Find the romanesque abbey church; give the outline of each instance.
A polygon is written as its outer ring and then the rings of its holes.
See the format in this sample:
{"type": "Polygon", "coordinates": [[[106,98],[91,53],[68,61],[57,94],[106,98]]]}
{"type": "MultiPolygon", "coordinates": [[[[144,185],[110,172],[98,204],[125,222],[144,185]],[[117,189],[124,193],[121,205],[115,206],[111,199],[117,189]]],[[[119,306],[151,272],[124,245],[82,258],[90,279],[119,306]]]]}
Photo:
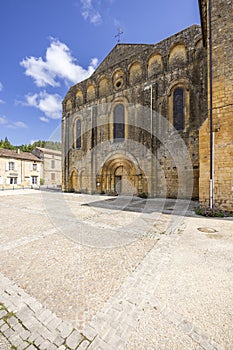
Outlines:
{"type": "Polygon", "coordinates": [[[202,204],[218,206],[225,210],[233,211],[233,47],[232,43],[233,23],[233,0],[199,0],[201,26],[194,25],[156,44],[124,44],[118,43],[98,67],[91,77],[71,87],[63,101],[62,131],[63,151],[63,191],[72,191],[93,194],[127,194],[152,197],[185,198],[198,199],[202,204]]]}

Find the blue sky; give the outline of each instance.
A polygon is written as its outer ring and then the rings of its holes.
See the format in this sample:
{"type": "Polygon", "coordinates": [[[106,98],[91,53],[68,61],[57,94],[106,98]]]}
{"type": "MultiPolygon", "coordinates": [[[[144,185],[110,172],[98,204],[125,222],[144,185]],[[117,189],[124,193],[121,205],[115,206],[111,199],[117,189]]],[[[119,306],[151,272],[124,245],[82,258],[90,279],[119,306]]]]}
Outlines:
{"type": "Polygon", "coordinates": [[[199,24],[200,20],[197,0],[143,0],[31,0],[1,0],[0,7],[0,40],[1,44],[0,65],[0,138],[8,137],[11,142],[16,145],[27,143],[40,139],[49,140],[61,123],[61,102],[68,91],[69,87],[90,76],[96,67],[106,56],[116,44],[117,40],[115,36],[119,27],[123,32],[121,43],[156,43],[177,32],[193,24],[199,24]]]}

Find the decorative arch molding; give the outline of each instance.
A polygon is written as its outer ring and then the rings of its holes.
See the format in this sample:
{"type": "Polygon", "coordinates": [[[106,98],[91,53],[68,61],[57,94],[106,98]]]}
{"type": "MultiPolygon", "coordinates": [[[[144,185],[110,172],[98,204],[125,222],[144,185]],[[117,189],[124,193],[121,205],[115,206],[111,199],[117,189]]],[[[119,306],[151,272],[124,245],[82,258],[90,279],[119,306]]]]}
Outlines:
{"type": "Polygon", "coordinates": [[[97,181],[98,185],[97,190],[99,191],[103,191],[107,193],[112,192],[116,192],[119,194],[131,194],[148,193],[148,184],[145,175],[144,171],[141,169],[137,160],[132,154],[126,151],[120,152],[120,150],[111,152],[105,160],[101,165],[99,173],[97,176],[97,181]]]}
{"type": "Polygon", "coordinates": [[[130,85],[133,85],[138,83],[142,80],[143,74],[143,68],[142,70],[143,64],[139,61],[134,61],[129,67],[129,81],[130,85]]]}
{"type": "Polygon", "coordinates": [[[94,83],[92,83],[88,85],[86,91],[86,101],[88,102],[93,101],[96,97],[96,87],[94,83]]]}
{"type": "Polygon", "coordinates": [[[73,100],[69,99],[67,101],[66,99],[65,106],[65,110],[67,111],[71,111],[72,109],[72,101],[73,100]]]}
{"type": "Polygon", "coordinates": [[[175,87],[181,86],[188,91],[189,91],[191,83],[189,79],[183,78],[180,79],[172,81],[168,88],[167,89],[167,95],[170,96],[175,87]]]}
{"type": "Polygon", "coordinates": [[[171,47],[169,54],[169,67],[172,68],[177,68],[184,65],[187,61],[188,60],[187,49],[184,43],[177,43],[171,47]]]}
{"type": "Polygon", "coordinates": [[[112,75],[112,82],[115,90],[118,91],[119,91],[125,87],[126,83],[126,72],[122,68],[118,68],[116,69],[115,69],[112,75]]]}
{"type": "Polygon", "coordinates": [[[106,76],[102,76],[102,78],[101,76],[98,82],[98,96],[100,97],[104,97],[109,94],[109,93],[111,89],[110,81],[109,80],[106,76]]]}
{"type": "Polygon", "coordinates": [[[159,53],[154,53],[150,55],[147,62],[147,72],[148,78],[150,78],[159,73],[163,70],[164,65],[163,62],[163,58],[161,54],[159,53]]]}
{"type": "Polygon", "coordinates": [[[184,119],[183,126],[182,130],[180,128],[179,131],[185,131],[186,131],[189,125],[190,115],[190,83],[188,79],[179,79],[181,80],[174,81],[169,87],[167,91],[168,99],[168,115],[170,124],[174,126],[175,128],[174,117],[174,108],[175,110],[174,99],[175,98],[174,94],[177,89],[182,89],[183,93],[182,100],[183,98],[183,117],[184,119]]]}
{"type": "Polygon", "coordinates": [[[75,96],[76,103],[76,107],[77,107],[83,104],[83,94],[82,90],[79,89],[76,93],[75,96]]]}
{"type": "Polygon", "coordinates": [[[73,121],[72,127],[73,133],[73,148],[78,149],[82,149],[83,145],[83,136],[82,138],[83,130],[83,117],[80,115],[76,115],[73,121]]]}
{"type": "Polygon", "coordinates": [[[129,161],[134,165],[138,175],[139,175],[142,173],[142,169],[141,169],[138,161],[135,157],[135,156],[130,153],[131,152],[124,151],[124,153],[119,151],[120,150],[115,150],[110,152],[106,158],[101,164],[100,169],[100,174],[102,170],[104,166],[104,165],[109,163],[112,161],[119,162],[119,160],[123,159],[127,161],[129,161]]]}
{"type": "Polygon", "coordinates": [[[79,177],[78,170],[75,168],[73,168],[71,172],[70,181],[70,186],[71,190],[76,191],[80,190],[79,189],[79,177]]]}
{"type": "Polygon", "coordinates": [[[124,109],[124,125],[125,123],[124,132],[124,139],[128,139],[128,117],[128,107],[127,109],[128,104],[128,100],[124,97],[118,97],[120,98],[116,98],[112,103],[109,119],[109,129],[110,133],[109,138],[111,142],[114,142],[114,111],[117,105],[123,105],[124,109]]]}

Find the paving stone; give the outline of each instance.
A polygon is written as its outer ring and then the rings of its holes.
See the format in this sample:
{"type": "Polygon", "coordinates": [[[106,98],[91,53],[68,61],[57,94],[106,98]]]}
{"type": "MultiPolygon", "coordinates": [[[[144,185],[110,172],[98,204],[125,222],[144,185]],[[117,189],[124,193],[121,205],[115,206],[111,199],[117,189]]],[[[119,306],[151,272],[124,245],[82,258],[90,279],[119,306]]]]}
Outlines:
{"type": "Polygon", "coordinates": [[[69,324],[65,322],[62,322],[57,328],[60,332],[61,337],[65,338],[69,336],[73,329],[73,327],[69,324]]]}
{"type": "Polygon", "coordinates": [[[6,330],[10,329],[9,328],[9,325],[5,322],[1,327],[1,332],[5,334],[6,330]]]}
{"type": "Polygon", "coordinates": [[[20,337],[24,340],[27,340],[31,333],[27,330],[23,329],[25,330],[23,330],[19,333],[20,337]]]}
{"type": "Polygon", "coordinates": [[[0,312],[0,318],[4,317],[7,313],[5,310],[1,309],[0,312]]]}
{"type": "Polygon", "coordinates": [[[4,332],[5,337],[9,339],[11,336],[15,334],[15,331],[13,329],[9,328],[5,331],[4,332]]]}
{"type": "Polygon", "coordinates": [[[60,345],[62,346],[59,346],[58,350],[66,350],[67,349],[64,345],[60,345]]]}
{"type": "Polygon", "coordinates": [[[59,334],[54,341],[53,343],[58,346],[61,346],[64,342],[64,338],[62,338],[59,334]]]}
{"type": "Polygon", "coordinates": [[[43,341],[40,345],[40,350],[48,350],[52,344],[47,340],[43,341]]]}
{"type": "Polygon", "coordinates": [[[76,349],[76,348],[82,341],[84,339],[78,331],[74,330],[69,336],[66,340],[66,345],[72,349],[76,349]]]}
{"type": "Polygon", "coordinates": [[[37,328],[38,327],[40,323],[39,322],[34,316],[30,316],[27,320],[23,321],[24,326],[28,329],[32,329],[33,327],[37,328]]]}
{"type": "Polygon", "coordinates": [[[54,331],[62,322],[63,321],[55,316],[54,317],[47,325],[47,328],[51,330],[52,331],[54,331]]]}
{"type": "Polygon", "coordinates": [[[90,343],[88,340],[84,340],[78,347],[77,349],[80,350],[85,350],[89,347],[90,343]]]}
{"type": "Polygon", "coordinates": [[[88,340],[92,341],[97,335],[98,334],[95,328],[94,328],[89,325],[87,326],[86,326],[82,333],[83,333],[83,334],[88,340]]]}
{"type": "Polygon", "coordinates": [[[40,345],[41,344],[46,340],[40,335],[34,340],[34,343],[38,348],[40,345]]]}
{"type": "Polygon", "coordinates": [[[25,349],[27,350],[37,350],[35,346],[34,345],[30,345],[30,346],[25,349]]]}
{"type": "Polygon", "coordinates": [[[19,322],[19,320],[15,317],[13,316],[8,319],[8,324],[9,322],[10,326],[14,328],[14,326],[18,324],[19,322]]]}
{"type": "Polygon", "coordinates": [[[24,331],[25,330],[22,325],[21,323],[18,323],[12,326],[14,327],[12,327],[15,331],[15,332],[19,334],[20,333],[24,331]]]}
{"type": "Polygon", "coordinates": [[[43,308],[43,309],[38,312],[36,312],[36,318],[42,323],[48,319],[50,316],[51,318],[52,313],[51,311],[43,308]]]}
{"type": "Polygon", "coordinates": [[[38,338],[40,337],[40,334],[35,331],[31,332],[28,338],[28,340],[29,342],[33,342],[38,338]]]}

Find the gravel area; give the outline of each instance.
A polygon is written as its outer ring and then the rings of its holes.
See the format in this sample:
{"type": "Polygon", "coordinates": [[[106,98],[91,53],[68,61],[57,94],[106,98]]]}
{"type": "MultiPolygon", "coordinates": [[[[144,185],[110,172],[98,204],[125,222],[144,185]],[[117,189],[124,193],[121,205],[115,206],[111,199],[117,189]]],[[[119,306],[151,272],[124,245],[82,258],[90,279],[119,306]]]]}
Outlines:
{"type": "MultiPolygon", "coordinates": [[[[53,200],[53,195],[39,196],[36,191],[36,195],[26,195],[5,197],[2,206],[5,220],[1,220],[4,228],[1,232],[2,245],[26,236],[26,242],[19,241],[18,245],[0,253],[0,269],[4,275],[13,280],[22,288],[37,299],[63,319],[68,321],[81,330],[103,305],[106,300],[119,288],[126,277],[135,269],[146,254],[157,243],[157,237],[140,237],[126,245],[106,249],[81,245],[61,234],[52,221],[58,219],[59,215],[48,218],[48,213],[44,208],[44,199],[53,200]],[[49,231],[53,227],[56,233],[30,241],[32,235],[49,231]],[[8,206],[14,208],[15,214],[13,218],[8,206]]],[[[99,215],[103,214],[106,225],[112,225],[112,218],[108,216],[104,209],[97,209],[80,206],[84,203],[84,197],[75,198],[70,196],[69,207],[78,218],[88,218],[89,222],[94,223],[97,210],[99,215]]],[[[134,215],[123,212],[121,216],[131,222],[134,215]]],[[[94,198],[87,196],[87,201],[94,198]]],[[[106,235],[108,229],[105,227],[106,235]]],[[[91,229],[95,230],[92,224],[91,229]]],[[[122,219],[120,223],[122,228],[122,219]]]]}

